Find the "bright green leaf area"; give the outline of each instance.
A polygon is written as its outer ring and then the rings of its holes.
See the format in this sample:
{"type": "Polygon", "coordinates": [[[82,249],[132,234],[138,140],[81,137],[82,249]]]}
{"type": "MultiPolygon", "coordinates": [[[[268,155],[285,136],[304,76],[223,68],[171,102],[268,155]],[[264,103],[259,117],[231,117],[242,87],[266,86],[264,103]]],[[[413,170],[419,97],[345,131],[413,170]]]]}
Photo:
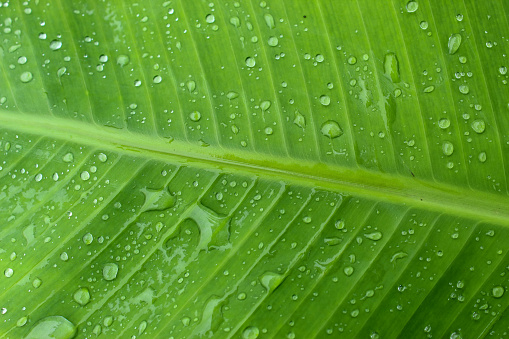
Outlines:
{"type": "Polygon", "coordinates": [[[328,338],[501,338],[509,336],[509,59],[509,1],[503,0],[164,0],[126,1],[6,0],[0,4],[0,338],[328,338]]]}

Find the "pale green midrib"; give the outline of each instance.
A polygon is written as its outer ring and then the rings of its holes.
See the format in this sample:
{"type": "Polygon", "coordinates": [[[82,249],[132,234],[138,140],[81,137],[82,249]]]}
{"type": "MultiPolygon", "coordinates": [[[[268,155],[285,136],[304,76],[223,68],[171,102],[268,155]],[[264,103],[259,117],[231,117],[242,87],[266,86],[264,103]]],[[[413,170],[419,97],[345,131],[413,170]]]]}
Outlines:
{"type": "Polygon", "coordinates": [[[148,136],[96,125],[60,118],[39,116],[0,110],[0,126],[17,132],[40,135],[98,147],[145,157],[187,163],[198,167],[217,168],[234,172],[242,172],[300,184],[306,186],[317,187],[397,203],[401,203],[430,210],[469,217],[476,220],[490,222],[509,227],[509,196],[505,195],[478,191],[415,178],[372,172],[357,168],[350,168],[327,164],[322,164],[291,158],[278,159],[262,154],[237,149],[227,150],[210,147],[205,147],[180,141],[169,142],[158,136],[148,136]]]}

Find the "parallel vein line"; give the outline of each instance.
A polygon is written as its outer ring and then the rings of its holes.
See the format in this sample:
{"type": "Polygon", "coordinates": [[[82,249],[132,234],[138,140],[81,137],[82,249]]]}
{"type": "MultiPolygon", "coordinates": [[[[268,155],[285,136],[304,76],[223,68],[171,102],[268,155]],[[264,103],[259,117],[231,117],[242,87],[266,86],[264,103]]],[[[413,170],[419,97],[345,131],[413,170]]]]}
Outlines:
{"type": "Polygon", "coordinates": [[[323,31],[327,38],[330,53],[334,67],[336,72],[341,94],[344,104],[345,110],[345,114],[349,127],[351,144],[353,152],[354,162],[357,168],[359,166],[357,156],[357,148],[355,144],[354,129],[352,122],[351,112],[348,106],[346,93],[347,93],[343,85],[341,76],[334,52],[331,39],[330,38],[330,33],[327,26],[323,12],[322,6],[319,0],[315,0],[318,9],[321,17],[321,21],[323,24],[323,31]]]}

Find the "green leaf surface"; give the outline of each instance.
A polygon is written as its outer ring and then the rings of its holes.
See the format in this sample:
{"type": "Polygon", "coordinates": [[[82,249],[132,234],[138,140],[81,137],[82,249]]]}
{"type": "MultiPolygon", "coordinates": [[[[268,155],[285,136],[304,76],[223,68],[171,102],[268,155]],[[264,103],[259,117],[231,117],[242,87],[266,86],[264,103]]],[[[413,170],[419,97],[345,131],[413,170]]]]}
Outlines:
{"type": "Polygon", "coordinates": [[[509,2],[504,0],[340,0],[222,0],[120,1],[10,0],[0,4],[0,273],[0,338],[327,338],[476,338],[509,336],[509,91],[508,82],[509,2]]]}

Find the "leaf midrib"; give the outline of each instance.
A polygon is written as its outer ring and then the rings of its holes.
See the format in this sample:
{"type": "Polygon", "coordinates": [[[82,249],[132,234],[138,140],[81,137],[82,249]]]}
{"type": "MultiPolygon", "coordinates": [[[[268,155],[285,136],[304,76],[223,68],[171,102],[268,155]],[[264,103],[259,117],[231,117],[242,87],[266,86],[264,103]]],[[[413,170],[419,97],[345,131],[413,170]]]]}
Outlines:
{"type": "Polygon", "coordinates": [[[206,168],[218,168],[232,172],[248,173],[303,185],[321,188],[396,203],[467,217],[480,221],[486,221],[509,227],[509,197],[501,194],[484,192],[421,179],[374,172],[356,168],[343,167],[335,165],[318,163],[292,158],[275,158],[268,155],[236,149],[226,150],[157,137],[133,133],[128,131],[65,119],[52,117],[46,117],[0,110],[1,127],[19,132],[44,136],[102,148],[152,159],[156,158],[206,168]]]}

